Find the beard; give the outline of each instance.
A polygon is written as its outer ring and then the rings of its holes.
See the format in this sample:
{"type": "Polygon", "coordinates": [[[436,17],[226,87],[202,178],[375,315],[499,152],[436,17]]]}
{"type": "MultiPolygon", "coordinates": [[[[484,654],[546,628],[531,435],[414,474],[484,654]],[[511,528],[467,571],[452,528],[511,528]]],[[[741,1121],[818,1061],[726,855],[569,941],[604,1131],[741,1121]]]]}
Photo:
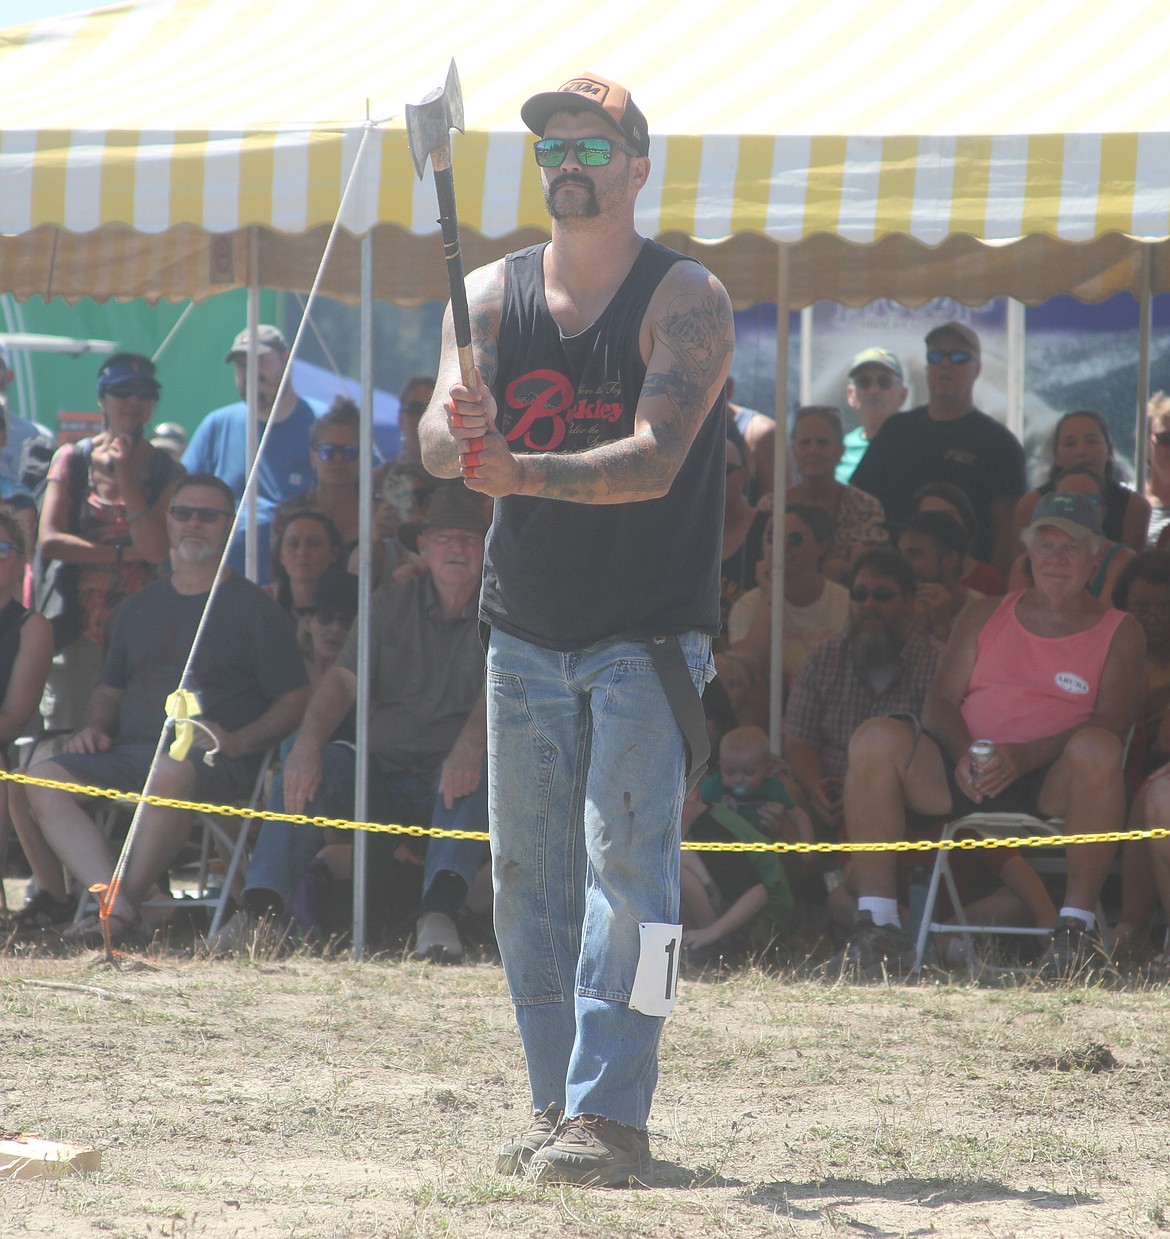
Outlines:
{"type": "Polygon", "coordinates": [[[192,564],[204,563],[213,560],[218,560],[222,550],[216,548],[210,541],[202,541],[195,539],[183,538],[178,541],[174,548],[175,555],[184,562],[192,564]]]}
{"type": "Polygon", "coordinates": [[[897,663],[907,635],[907,625],[899,625],[892,627],[884,626],[876,630],[863,630],[853,626],[850,633],[850,649],[852,661],[857,670],[863,673],[877,671],[893,667],[897,663]]]}
{"type": "Polygon", "coordinates": [[[600,215],[600,207],[593,182],[566,172],[544,187],[544,197],[547,211],[551,218],[557,221],[576,218],[594,218],[600,215]],[[581,186],[588,192],[583,200],[577,197],[567,197],[557,201],[556,190],[566,184],[581,186]]]}

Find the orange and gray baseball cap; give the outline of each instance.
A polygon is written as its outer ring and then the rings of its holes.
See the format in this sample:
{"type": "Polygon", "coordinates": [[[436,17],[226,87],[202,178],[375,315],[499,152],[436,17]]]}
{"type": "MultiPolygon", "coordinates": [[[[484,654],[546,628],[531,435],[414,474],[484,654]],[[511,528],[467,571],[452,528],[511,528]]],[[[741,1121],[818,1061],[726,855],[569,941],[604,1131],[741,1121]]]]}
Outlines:
{"type": "Polygon", "coordinates": [[[535,95],[527,100],[521,108],[521,118],[531,131],[542,137],[548,121],[553,114],[564,111],[589,111],[597,113],[625,135],[633,149],[645,157],[649,151],[649,136],[645,116],[634,102],[625,87],[592,73],[587,73],[568,80],[556,90],[535,95]]]}
{"type": "Polygon", "coordinates": [[[848,373],[851,378],[864,365],[875,365],[887,370],[895,376],[900,383],[904,383],[904,375],[901,363],[897,356],[889,350],[878,347],[871,347],[863,350],[854,356],[849,368],[848,373]]]}

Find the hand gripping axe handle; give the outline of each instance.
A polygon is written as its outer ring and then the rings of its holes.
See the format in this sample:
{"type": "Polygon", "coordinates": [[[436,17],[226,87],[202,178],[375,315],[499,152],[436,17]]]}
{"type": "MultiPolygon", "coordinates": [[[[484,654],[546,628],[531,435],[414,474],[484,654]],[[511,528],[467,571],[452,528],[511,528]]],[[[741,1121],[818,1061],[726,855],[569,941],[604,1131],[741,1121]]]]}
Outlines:
{"type": "Polygon", "coordinates": [[[408,142],[417,175],[422,180],[428,159],[432,166],[440,214],[439,218],[450,289],[453,325],[458,354],[461,379],[464,386],[474,389],[476,385],[470,321],[459,235],[452,167],[451,128],[464,132],[464,114],[460,83],[454,60],[451,60],[445,85],[432,92],[418,105],[405,105],[405,119],[408,142]]]}

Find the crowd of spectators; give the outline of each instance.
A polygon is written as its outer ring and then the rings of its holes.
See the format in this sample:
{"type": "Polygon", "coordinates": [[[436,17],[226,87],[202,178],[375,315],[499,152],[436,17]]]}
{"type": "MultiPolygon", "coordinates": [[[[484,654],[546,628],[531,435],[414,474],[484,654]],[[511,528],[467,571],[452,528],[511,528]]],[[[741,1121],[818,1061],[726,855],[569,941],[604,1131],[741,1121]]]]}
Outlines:
{"type": "MultiPolygon", "coordinates": [[[[684,805],[682,836],[698,843],[885,841],[936,836],[944,821],[978,805],[1060,817],[1085,832],[1170,823],[1170,552],[1170,399],[1153,398],[1146,494],[1122,484],[1106,422],[1093,410],[1072,410],[1056,423],[1047,478],[1028,492],[1021,444],[974,403],[982,343],[968,324],[950,321],[925,336],[928,401],[910,410],[903,360],[877,343],[854,357],[842,399],[858,423],[847,433],[839,407],[804,405],[790,419],[790,474],[783,499],[772,493],[776,423],[728,400],[722,580],[723,624],[707,706],[713,763],[684,805]],[[784,568],[782,665],[772,666],[774,540],[784,568]],[[766,729],[774,680],[783,708],[783,745],[770,745],[766,729]],[[992,761],[974,771],[967,750],[974,739],[995,741],[992,761]]],[[[101,432],[45,452],[41,476],[0,454],[0,747],[36,734],[33,772],[52,779],[141,791],[179,797],[225,803],[245,796],[264,753],[278,752],[266,801],[273,810],[350,819],[354,810],[359,412],[344,396],[326,410],[300,398],[284,378],[290,351],[275,326],[257,331],[260,432],[269,426],[257,482],[258,585],[243,578],[243,518],[228,540],[245,481],[246,404],[211,411],[191,437],[158,417],[163,385],[147,357],[116,353],[97,373],[101,432]],[[184,685],[199,690],[205,723],[186,757],[153,754],[207,598],[211,615],[184,685]]],[[[459,483],[434,480],[420,464],[416,429],[435,385],[419,375],[401,393],[402,454],[375,471],[368,815],[373,820],[484,832],[487,818],[486,729],[477,598],[490,510],[459,483]]],[[[692,960],[739,956],[776,944],[825,942],[834,975],[893,975],[911,966],[907,869],[893,854],[687,851],[682,870],[683,949],[692,960]]],[[[1140,839],[1121,854],[1121,911],[1111,934],[1096,916],[1114,845],[1069,848],[1067,885],[1057,901],[1019,852],[967,853],[956,869],[964,897],[986,923],[1030,923],[1041,929],[1040,970],[1062,975],[1103,966],[1110,946],[1170,975],[1170,956],[1155,932],[1170,912],[1170,845],[1140,839]]],[[[372,833],[365,896],[374,938],[439,961],[461,960],[469,925],[491,934],[486,843],[372,833]]],[[[344,935],[353,915],[353,833],[265,822],[225,926],[207,945],[216,950],[344,935]]],[[[32,871],[26,903],[7,917],[11,935],[53,932],[84,945],[102,936],[97,918],[75,915],[78,891],[110,881],[116,853],[84,795],[0,783],[0,803],[32,871]]],[[[167,914],[157,906],[189,838],[190,815],[161,807],[145,810],[109,922],[118,943],[144,943],[167,914]]],[[[242,331],[226,354],[244,396],[248,335],[242,331]]]]}

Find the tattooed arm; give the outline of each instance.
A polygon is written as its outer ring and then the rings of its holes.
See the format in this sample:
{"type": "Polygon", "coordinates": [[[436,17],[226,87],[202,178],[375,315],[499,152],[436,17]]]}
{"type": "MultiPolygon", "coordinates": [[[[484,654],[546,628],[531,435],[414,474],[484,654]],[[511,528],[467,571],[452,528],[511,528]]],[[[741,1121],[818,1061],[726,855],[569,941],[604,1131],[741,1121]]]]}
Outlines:
{"type": "MultiPolygon", "coordinates": [[[[450,305],[444,316],[439,372],[432,399],[419,425],[420,449],[424,466],[434,477],[451,478],[460,476],[460,440],[480,439],[486,432],[486,423],[466,415],[458,426],[450,395],[451,388],[462,385],[450,305]]],[[[486,390],[494,381],[498,363],[498,333],[503,301],[504,281],[504,262],[500,261],[470,273],[466,280],[471,326],[472,345],[482,388],[486,390]]]]}
{"type": "Polygon", "coordinates": [[[481,394],[477,402],[459,405],[460,410],[481,410],[485,428],[468,488],[494,496],[521,494],[593,504],[615,504],[661,497],[668,492],[699,430],[725,383],[734,348],[734,329],[730,301],[719,281],[695,262],[676,262],[657,288],[643,321],[641,345],[647,368],[630,437],[581,452],[513,455],[494,425],[495,408],[489,394],[481,394]]]}

